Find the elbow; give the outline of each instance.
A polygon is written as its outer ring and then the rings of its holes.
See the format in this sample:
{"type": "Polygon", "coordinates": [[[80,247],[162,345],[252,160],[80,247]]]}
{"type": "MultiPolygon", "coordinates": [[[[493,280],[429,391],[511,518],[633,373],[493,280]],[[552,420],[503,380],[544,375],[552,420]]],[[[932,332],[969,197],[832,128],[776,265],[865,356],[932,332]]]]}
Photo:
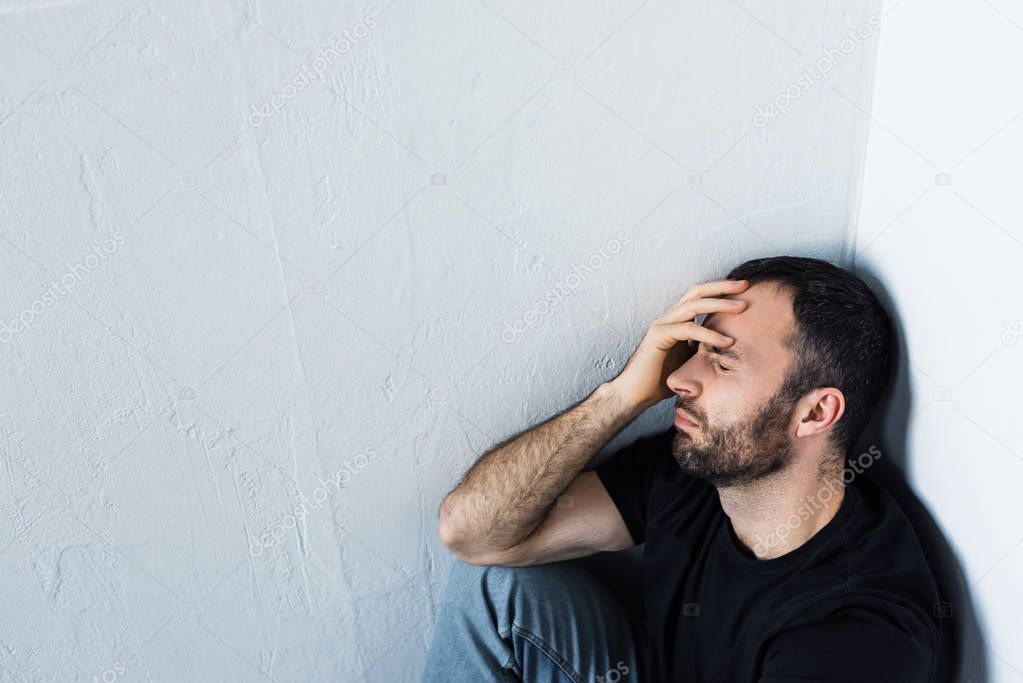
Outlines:
{"type": "Polygon", "coordinates": [[[439,512],[438,535],[441,542],[448,550],[460,560],[465,563],[480,566],[494,564],[499,558],[491,553],[487,552],[472,542],[472,538],[464,522],[464,515],[451,500],[450,494],[441,504],[439,512]]]}
{"type": "Polygon", "coordinates": [[[466,534],[462,525],[458,523],[459,516],[455,510],[450,494],[442,501],[439,511],[438,533],[441,543],[447,548],[460,557],[460,549],[464,546],[466,534]]]}
{"type": "Polygon", "coordinates": [[[458,530],[451,525],[447,524],[442,521],[439,525],[438,532],[439,539],[443,546],[457,555],[463,543],[463,536],[458,530]]]}

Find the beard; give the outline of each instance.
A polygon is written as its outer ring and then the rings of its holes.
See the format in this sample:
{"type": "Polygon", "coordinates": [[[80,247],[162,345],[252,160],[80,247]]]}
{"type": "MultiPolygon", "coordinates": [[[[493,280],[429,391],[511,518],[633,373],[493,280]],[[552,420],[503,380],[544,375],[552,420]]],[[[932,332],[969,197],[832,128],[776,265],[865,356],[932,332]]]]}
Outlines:
{"type": "Polygon", "coordinates": [[[717,488],[748,484],[780,470],[791,461],[793,452],[791,440],[787,432],[794,401],[784,401],[780,391],[764,403],[753,415],[743,420],[717,427],[708,425],[705,417],[694,411],[690,402],[679,400],[676,404],[695,418],[701,427],[692,434],[678,429],[673,440],[673,455],[683,472],[706,480],[717,488]]]}

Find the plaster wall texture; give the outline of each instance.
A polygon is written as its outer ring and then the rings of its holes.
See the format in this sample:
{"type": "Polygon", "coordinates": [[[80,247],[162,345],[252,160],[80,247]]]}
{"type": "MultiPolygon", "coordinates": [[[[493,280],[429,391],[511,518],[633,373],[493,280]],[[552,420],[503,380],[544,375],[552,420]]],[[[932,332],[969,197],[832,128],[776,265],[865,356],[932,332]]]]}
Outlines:
{"type": "MultiPolygon", "coordinates": [[[[416,681],[451,558],[436,539],[436,506],[469,464],[495,441],[560,411],[618,372],[651,320],[696,281],[715,278],[746,258],[779,252],[844,259],[859,191],[877,38],[878,1],[530,3],[454,0],[434,2],[36,2],[0,0],[0,432],[0,680],[416,681]]],[[[655,408],[608,447],[670,422],[667,411],[655,408]]],[[[957,380],[983,349],[967,358],[925,362],[957,380]]],[[[1016,246],[979,220],[976,227],[1005,259],[1016,246]]],[[[977,299],[948,283],[964,304],[977,299]]]]}

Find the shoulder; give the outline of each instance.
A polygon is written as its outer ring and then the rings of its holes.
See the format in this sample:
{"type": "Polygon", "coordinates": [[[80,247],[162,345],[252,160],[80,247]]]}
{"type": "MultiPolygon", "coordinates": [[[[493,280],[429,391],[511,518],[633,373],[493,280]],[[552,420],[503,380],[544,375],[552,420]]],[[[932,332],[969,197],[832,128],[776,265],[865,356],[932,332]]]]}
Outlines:
{"type": "Polygon", "coordinates": [[[916,617],[893,605],[848,605],[826,618],[785,629],[772,638],[765,652],[761,681],[817,680],[836,681],[896,680],[907,683],[926,683],[933,680],[936,655],[936,644],[932,634],[916,617]]]}
{"type": "Polygon", "coordinates": [[[840,530],[841,538],[848,574],[847,591],[866,595],[878,594],[923,610],[929,614],[938,598],[938,589],[922,545],[910,520],[892,496],[878,483],[866,477],[859,477],[847,486],[847,495],[855,496],[851,512],[840,530]]]}
{"type": "Polygon", "coordinates": [[[877,483],[863,476],[849,482],[844,495],[849,497],[848,511],[827,543],[820,548],[800,582],[803,587],[789,616],[772,641],[770,655],[778,666],[799,651],[822,662],[840,662],[856,675],[820,680],[876,680],[931,681],[942,631],[933,613],[939,596],[935,579],[913,526],[896,501],[877,483]]]}

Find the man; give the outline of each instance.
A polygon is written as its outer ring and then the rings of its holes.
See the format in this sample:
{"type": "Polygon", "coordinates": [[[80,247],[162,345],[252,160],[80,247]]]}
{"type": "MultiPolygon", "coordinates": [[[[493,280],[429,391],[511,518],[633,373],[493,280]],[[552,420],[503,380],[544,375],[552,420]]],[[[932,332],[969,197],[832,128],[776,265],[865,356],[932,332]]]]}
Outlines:
{"type": "Polygon", "coordinates": [[[721,280],[696,285],[653,323],[621,373],[565,412],[503,442],[481,457],[440,505],[440,538],[457,557],[426,666],[425,681],[486,681],[932,681],[939,631],[931,615],[938,593],[915,533],[895,501],[859,473],[882,455],[875,445],[845,466],[851,450],[889,378],[890,321],[878,299],[858,277],[823,260],[784,256],[746,261],[721,280]],[[601,551],[621,550],[643,542],[643,623],[633,625],[607,588],[569,560],[601,551]],[[646,409],[673,395],[676,406],[673,428],[627,445],[593,471],[582,470],[603,445],[646,409]]]}

